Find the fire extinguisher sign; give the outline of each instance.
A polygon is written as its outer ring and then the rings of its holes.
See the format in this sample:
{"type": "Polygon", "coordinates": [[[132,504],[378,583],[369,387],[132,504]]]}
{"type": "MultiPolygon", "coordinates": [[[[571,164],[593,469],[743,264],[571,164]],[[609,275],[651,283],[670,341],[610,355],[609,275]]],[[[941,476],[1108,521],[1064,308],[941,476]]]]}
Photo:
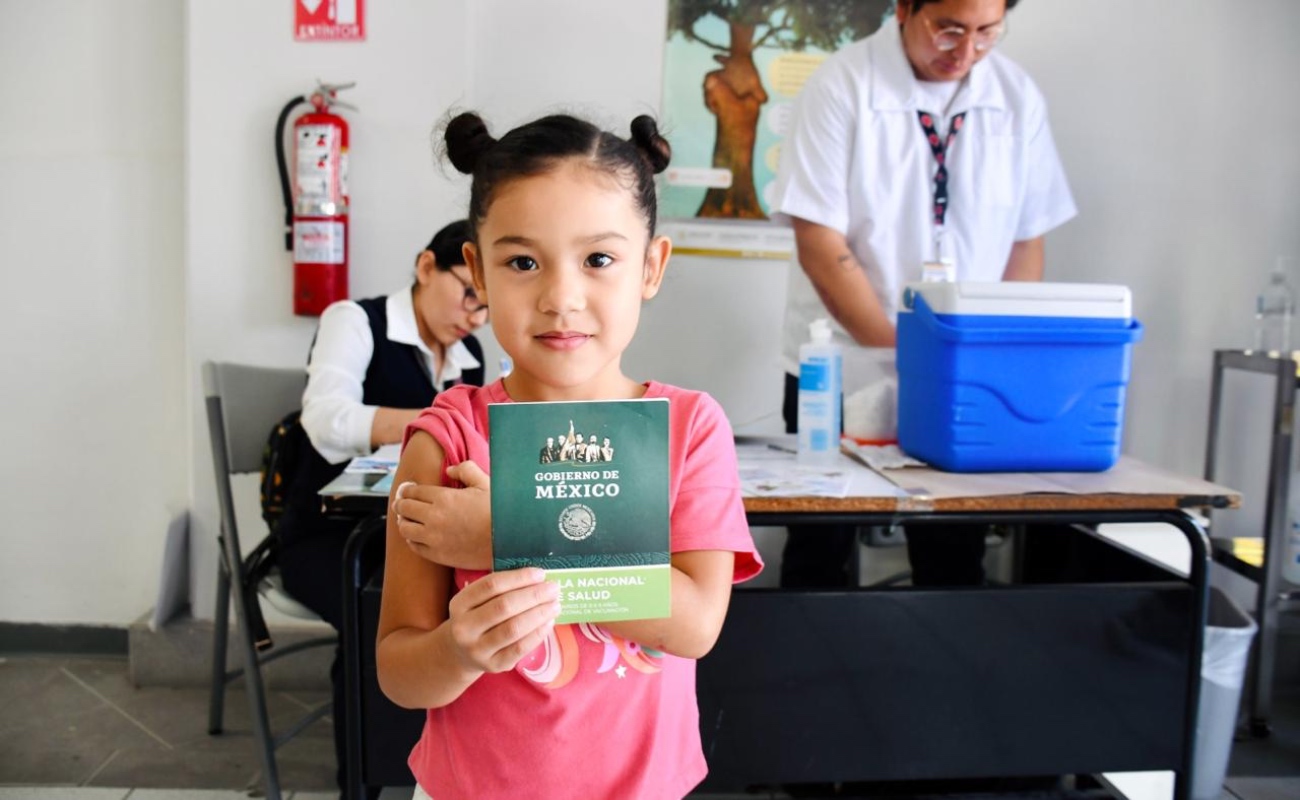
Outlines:
{"type": "Polygon", "coordinates": [[[295,13],[294,36],[295,41],[361,41],[365,40],[364,11],[364,0],[294,0],[295,13]]]}
{"type": "Polygon", "coordinates": [[[344,227],[343,222],[330,220],[312,221],[297,220],[293,223],[294,263],[329,264],[341,264],[345,262],[344,227]]]}

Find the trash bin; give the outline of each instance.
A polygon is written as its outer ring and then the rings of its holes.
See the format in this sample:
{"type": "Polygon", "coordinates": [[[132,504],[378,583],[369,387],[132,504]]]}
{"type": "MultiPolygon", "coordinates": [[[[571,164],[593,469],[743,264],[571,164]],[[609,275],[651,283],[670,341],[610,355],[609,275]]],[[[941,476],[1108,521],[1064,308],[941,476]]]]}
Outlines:
{"type": "Polygon", "coordinates": [[[1211,587],[1204,643],[1197,731],[1195,746],[1191,796],[1193,800],[1215,800],[1220,796],[1226,775],[1250,647],[1258,626],[1248,614],[1219,589],[1211,587]]]}

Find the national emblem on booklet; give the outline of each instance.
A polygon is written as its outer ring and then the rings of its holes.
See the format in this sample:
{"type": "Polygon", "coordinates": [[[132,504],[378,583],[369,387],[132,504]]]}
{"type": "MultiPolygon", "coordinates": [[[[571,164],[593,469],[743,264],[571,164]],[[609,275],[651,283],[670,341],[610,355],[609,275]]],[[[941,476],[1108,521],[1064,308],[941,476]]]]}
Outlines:
{"type": "Polygon", "coordinates": [[[669,438],[669,400],[661,399],[511,403],[489,405],[493,569],[502,570],[533,566],[546,570],[547,579],[559,583],[562,609],[558,624],[656,618],[670,616],[669,438]]]}

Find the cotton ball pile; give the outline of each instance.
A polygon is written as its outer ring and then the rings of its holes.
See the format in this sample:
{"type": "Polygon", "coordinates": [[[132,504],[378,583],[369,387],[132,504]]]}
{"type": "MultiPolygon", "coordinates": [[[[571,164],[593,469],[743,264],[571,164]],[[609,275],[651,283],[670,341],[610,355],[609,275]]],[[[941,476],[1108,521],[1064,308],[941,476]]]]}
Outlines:
{"type": "Polygon", "coordinates": [[[879,379],[845,397],[843,408],[843,426],[845,435],[861,440],[885,442],[897,440],[897,379],[891,376],[879,379]]]}

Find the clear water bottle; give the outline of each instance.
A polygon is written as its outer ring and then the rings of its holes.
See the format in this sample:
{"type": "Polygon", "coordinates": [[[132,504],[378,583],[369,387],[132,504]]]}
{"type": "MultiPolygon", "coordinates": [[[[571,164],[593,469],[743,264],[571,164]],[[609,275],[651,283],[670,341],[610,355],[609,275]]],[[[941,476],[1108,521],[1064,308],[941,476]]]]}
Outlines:
{"type": "Polygon", "coordinates": [[[1289,279],[1289,259],[1279,258],[1276,266],[1271,272],[1269,282],[1257,297],[1255,324],[1254,350],[1258,352],[1289,354],[1292,348],[1292,326],[1295,313],[1295,298],[1289,279]]]}

